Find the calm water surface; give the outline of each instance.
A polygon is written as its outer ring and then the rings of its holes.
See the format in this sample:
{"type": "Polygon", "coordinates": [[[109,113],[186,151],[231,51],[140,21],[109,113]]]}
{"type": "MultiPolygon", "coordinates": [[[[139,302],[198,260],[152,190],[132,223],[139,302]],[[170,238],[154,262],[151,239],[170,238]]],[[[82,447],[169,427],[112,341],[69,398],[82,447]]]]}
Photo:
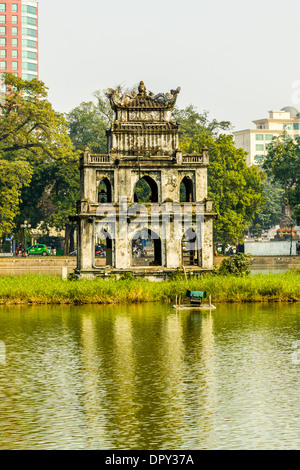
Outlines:
{"type": "Polygon", "coordinates": [[[196,311],[175,312],[170,305],[145,304],[128,306],[40,307],[0,307],[0,449],[254,449],[300,449],[300,306],[296,304],[275,305],[217,305],[216,311],[200,313],[196,311]]]}

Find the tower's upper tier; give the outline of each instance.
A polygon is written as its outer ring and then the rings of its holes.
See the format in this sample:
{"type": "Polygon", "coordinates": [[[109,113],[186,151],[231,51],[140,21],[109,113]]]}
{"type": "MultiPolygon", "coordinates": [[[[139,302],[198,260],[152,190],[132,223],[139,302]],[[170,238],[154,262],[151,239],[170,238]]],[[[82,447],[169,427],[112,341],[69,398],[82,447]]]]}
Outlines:
{"type": "Polygon", "coordinates": [[[151,92],[147,92],[143,81],[141,81],[138,88],[138,92],[127,92],[120,96],[120,90],[114,90],[110,89],[107,94],[112,108],[116,114],[115,119],[120,122],[150,122],[169,122],[171,119],[171,112],[175,105],[178,93],[180,92],[180,87],[165,94],[163,93],[154,94],[151,92]]]}

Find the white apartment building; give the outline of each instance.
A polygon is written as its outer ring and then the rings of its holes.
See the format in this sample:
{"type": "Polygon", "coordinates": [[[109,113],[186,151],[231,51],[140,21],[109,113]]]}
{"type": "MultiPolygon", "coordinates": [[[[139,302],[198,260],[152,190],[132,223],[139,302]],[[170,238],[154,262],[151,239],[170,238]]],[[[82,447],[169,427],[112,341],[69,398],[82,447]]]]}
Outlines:
{"type": "Polygon", "coordinates": [[[268,151],[268,146],[274,137],[282,135],[285,133],[293,139],[300,135],[300,112],[295,107],[290,106],[282,108],[280,111],[269,111],[269,117],[262,119],[253,121],[257,128],[238,131],[233,133],[235,137],[236,147],[244,149],[247,153],[247,164],[250,165],[262,162],[268,151]]]}

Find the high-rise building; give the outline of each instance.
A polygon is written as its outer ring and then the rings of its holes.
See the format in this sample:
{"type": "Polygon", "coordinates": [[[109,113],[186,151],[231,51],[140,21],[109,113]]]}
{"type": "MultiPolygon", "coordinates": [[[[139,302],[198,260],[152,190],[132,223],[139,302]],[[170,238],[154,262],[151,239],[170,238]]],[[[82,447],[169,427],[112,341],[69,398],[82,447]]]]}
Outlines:
{"type": "Polygon", "coordinates": [[[247,164],[249,165],[262,163],[268,152],[268,147],[273,138],[286,134],[293,139],[300,136],[300,113],[295,107],[287,106],[278,111],[269,111],[269,117],[253,121],[256,126],[256,129],[248,129],[234,132],[236,147],[244,149],[247,153],[247,164]]]}
{"type": "Polygon", "coordinates": [[[38,4],[37,0],[0,0],[0,73],[6,73],[11,72],[24,79],[29,80],[36,78],[38,79],[38,4]]]}

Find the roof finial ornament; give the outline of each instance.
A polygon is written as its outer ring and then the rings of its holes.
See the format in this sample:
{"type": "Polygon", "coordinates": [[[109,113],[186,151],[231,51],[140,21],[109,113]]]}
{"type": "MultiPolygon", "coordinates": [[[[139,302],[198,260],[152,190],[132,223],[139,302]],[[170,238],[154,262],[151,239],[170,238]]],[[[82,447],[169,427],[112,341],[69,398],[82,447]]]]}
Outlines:
{"type": "Polygon", "coordinates": [[[139,96],[146,96],[146,88],[143,81],[141,81],[138,88],[139,94],[139,96]]]}

